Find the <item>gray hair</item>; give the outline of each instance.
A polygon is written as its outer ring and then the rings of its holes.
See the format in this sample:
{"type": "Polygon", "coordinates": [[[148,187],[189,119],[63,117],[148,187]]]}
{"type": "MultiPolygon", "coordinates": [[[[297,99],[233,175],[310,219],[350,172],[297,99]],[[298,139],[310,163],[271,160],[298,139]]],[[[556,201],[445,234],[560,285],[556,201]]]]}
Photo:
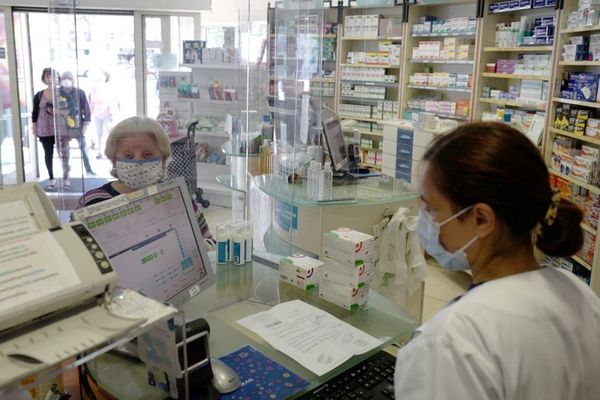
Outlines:
{"type": "MultiPolygon", "coordinates": [[[[119,143],[122,139],[131,135],[148,134],[155,142],[160,152],[163,163],[163,175],[165,174],[165,170],[171,155],[171,148],[169,139],[163,127],[156,121],[150,118],[142,116],[133,116],[123,120],[113,127],[107,139],[105,147],[105,156],[115,165],[116,157],[119,147],[119,143]]],[[[110,175],[116,176],[114,168],[110,175]]]]}

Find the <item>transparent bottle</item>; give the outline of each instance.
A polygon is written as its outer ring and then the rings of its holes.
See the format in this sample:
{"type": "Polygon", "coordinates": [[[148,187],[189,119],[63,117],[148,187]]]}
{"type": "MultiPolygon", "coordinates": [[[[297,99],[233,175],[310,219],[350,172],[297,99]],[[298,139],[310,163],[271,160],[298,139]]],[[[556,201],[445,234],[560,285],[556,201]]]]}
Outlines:
{"type": "Polygon", "coordinates": [[[320,162],[315,162],[315,163],[312,180],[313,178],[313,183],[311,193],[311,199],[316,200],[319,198],[319,194],[321,182],[322,169],[321,164],[320,162]]]}
{"type": "Polygon", "coordinates": [[[324,169],[320,174],[319,189],[319,193],[318,200],[332,200],[333,178],[333,172],[329,161],[325,162],[324,169]]]}

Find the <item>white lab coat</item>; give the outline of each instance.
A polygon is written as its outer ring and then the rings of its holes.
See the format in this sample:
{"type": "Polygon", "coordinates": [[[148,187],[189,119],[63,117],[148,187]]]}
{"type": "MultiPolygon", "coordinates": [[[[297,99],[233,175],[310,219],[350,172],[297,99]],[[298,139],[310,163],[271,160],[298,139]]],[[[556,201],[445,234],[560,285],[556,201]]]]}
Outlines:
{"type": "Polygon", "coordinates": [[[549,267],[540,270],[522,273],[490,281],[474,288],[458,300],[441,310],[421,328],[421,333],[398,352],[395,375],[395,399],[409,400],[443,399],[478,400],[600,400],[600,300],[588,287],[569,272],[549,267]]]}

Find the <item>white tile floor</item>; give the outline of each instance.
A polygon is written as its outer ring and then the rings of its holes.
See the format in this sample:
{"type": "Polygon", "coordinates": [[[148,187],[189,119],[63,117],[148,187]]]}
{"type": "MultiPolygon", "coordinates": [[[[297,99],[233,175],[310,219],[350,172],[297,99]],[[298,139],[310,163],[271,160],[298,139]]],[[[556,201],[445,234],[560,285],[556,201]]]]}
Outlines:
{"type": "MultiPolygon", "coordinates": [[[[428,276],[425,283],[425,288],[423,318],[423,322],[429,320],[436,312],[447,304],[451,300],[457,296],[465,292],[470,282],[471,278],[467,273],[446,271],[440,267],[431,259],[428,266],[428,276]]],[[[216,224],[224,222],[231,218],[231,208],[215,206],[212,205],[204,210],[205,217],[213,235],[216,233],[215,230],[216,224]]]]}

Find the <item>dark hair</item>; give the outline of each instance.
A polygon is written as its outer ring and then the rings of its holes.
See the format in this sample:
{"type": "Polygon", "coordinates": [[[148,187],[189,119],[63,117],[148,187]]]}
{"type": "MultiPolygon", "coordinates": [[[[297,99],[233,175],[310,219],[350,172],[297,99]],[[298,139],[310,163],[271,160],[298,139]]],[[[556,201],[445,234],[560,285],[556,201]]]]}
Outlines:
{"type": "Polygon", "coordinates": [[[450,133],[437,138],[426,152],[423,158],[431,164],[432,177],[438,189],[459,209],[479,203],[488,204],[507,227],[515,240],[531,240],[532,231],[540,224],[542,229],[535,243],[540,250],[551,256],[568,256],[574,254],[581,247],[583,240],[583,233],[581,228],[582,212],[577,206],[565,200],[560,201],[555,221],[550,226],[544,221],[547,212],[552,203],[553,192],[550,183],[548,170],[539,151],[527,137],[517,130],[503,123],[489,122],[479,122],[460,126],[450,133]]]}
{"type": "Polygon", "coordinates": [[[47,67],[43,69],[41,77],[42,82],[46,84],[45,79],[44,79],[47,75],[51,75],[55,74],[59,81],[60,83],[60,76],[57,71],[50,67],[47,67]]]}

